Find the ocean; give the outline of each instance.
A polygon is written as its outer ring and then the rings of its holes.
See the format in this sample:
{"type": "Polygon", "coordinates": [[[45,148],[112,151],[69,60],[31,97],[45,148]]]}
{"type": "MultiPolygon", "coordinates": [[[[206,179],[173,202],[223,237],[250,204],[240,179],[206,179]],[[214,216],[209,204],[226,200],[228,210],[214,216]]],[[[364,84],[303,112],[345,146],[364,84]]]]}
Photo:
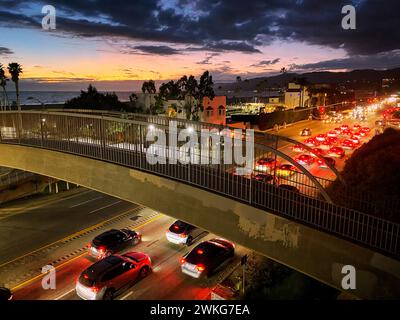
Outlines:
{"type": "MultiPolygon", "coordinates": [[[[40,105],[41,103],[48,104],[63,104],[68,100],[75,97],[79,96],[80,92],[76,91],[75,92],[67,91],[21,91],[20,94],[20,101],[21,105],[40,105]],[[35,99],[28,99],[33,98],[35,99]]],[[[117,95],[120,101],[129,101],[129,95],[133,92],[115,92],[117,95]]],[[[7,92],[10,103],[16,100],[16,96],[15,92],[11,91],[7,92]]],[[[0,91],[0,101],[2,101],[3,97],[2,91],[0,91]]]]}

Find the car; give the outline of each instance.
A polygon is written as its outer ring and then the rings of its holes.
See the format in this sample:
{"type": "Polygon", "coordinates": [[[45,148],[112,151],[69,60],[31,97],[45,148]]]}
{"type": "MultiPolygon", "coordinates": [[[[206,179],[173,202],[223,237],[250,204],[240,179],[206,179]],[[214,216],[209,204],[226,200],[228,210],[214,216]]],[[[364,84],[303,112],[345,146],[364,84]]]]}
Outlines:
{"type": "Polygon", "coordinates": [[[298,171],[296,167],[290,164],[283,164],[276,169],[276,175],[282,177],[289,176],[294,174],[298,171]]]}
{"type": "Polygon", "coordinates": [[[320,156],[324,154],[324,150],[320,148],[313,148],[310,153],[313,156],[320,156]]]}
{"type": "Polygon", "coordinates": [[[327,154],[330,156],[334,157],[338,157],[341,158],[345,156],[345,152],[343,148],[339,147],[335,147],[337,146],[330,148],[327,154]]]}
{"type": "Polygon", "coordinates": [[[315,147],[319,145],[318,141],[314,138],[309,138],[305,140],[304,143],[306,145],[310,147],[315,147]]]}
{"type": "Polygon", "coordinates": [[[277,161],[273,158],[259,158],[261,159],[257,160],[255,168],[257,171],[261,171],[268,172],[273,171],[274,167],[279,165],[279,162],[277,161]]]}
{"type": "Polygon", "coordinates": [[[326,135],[324,134],[319,134],[314,138],[318,141],[321,142],[325,141],[326,137],[326,135]]]}
{"type": "Polygon", "coordinates": [[[347,130],[343,130],[341,133],[341,135],[351,137],[349,136],[353,135],[353,131],[350,129],[345,129],[347,130]]]}
{"type": "Polygon", "coordinates": [[[361,129],[359,132],[360,136],[363,137],[367,137],[368,136],[368,132],[361,129]]]}
{"type": "Polygon", "coordinates": [[[361,137],[361,133],[359,132],[353,132],[352,138],[353,137],[360,139],[361,137]]]}
{"type": "Polygon", "coordinates": [[[353,126],[353,130],[356,131],[360,130],[361,129],[361,125],[359,124],[354,124],[353,126]]]}
{"type": "Polygon", "coordinates": [[[336,162],[335,159],[334,159],[330,157],[323,157],[322,159],[320,158],[317,159],[317,163],[319,166],[320,167],[324,168],[328,168],[328,164],[332,166],[335,166],[336,162]]]}
{"type": "Polygon", "coordinates": [[[166,233],[166,237],[169,242],[176,244],[182,244],[190,246],[196,238],[198,238],[202,234],[206,232],[201,229],[180,220],[176,220],[167,230],[166,233]]]}
{"type": "Polygon", "coordinates": [[[340,127],[341,131],[348,130],[349,129],[349,125],[345,124],[342,124],[340,127]]]}
{"type": "Polygon", "coordinates": [[[279,188],[290,191],[297,193],[300,193],[300,190],[296,187],[292,185],[285,184],[281,184],[279,187],[279,188]]]}
{"type": "Polygon", "coordinates": [[[278,180],[274,175],[268,174],[255,174],[253,178],[258,181],[259,181],[272,184],[278,184],[278,180]]]}
{"type": "Polygon", "coordinates": [[[13,295],[10,289],[4,287],[0,287],[0,301],[12,300],[13,299],[13,295]]]}
{"type": "Polygon", "coordinates": [[[367,133],[368,133],[372,130],[368,127],[363,127],[359,130],[367,133]]]}
{"type": "Polygon", "coordinates": [[[326,141],[327,140],[330,144],[336,144],[338,142],[338,138],[336,137],[327,137],[326,141]]]}
{"type": "Polygon", "coordinates": [[[337,135],[341,134],[342,129],[341,131],[341,129],[337,127],[338,128],[334,128],[332,131],[336,132],[337,135]]]}
{"type": "Polygon", "coordinates": [[[152,263],[150,258],[147,254],[139,252],[130,252],[122,255],[112,255],[98,261],[93,264],[83,271],[77,280],[75,289],[78,296],[85,300],[111,300],[132,285],[138,280],[147,276],[151,273],[152,267],[152,263]]]}
{"type": "Polygon", "coordinates": [[[90,256],[100,259],[121,251],[126,248],[133,245],[137,245],[141,240],[142,236],[138,232],[128,229],[112,229],[101,234],[97,236],[87,245],[87,249],[90,256]]]}
{"type": "Polygon", "coordinates": [[[334,130],[327,132],[326,136],[329,137],[337,137],[338,135],[339,134],[335,131],[334,130]]]}
{"type": "Polygon", "coordinates": [[[204,241],[199,244],[180,259],[181,269],[183,273],[195,278],[207,277],[211,276],[214,272],[229,260],[234,257],[235,249],[235,245],[231,242],[224,239],[216,238],[210,240],[204,241]]]}
{"type": "Polygon", "coordinates": [[[306,149],[305,147],[299,144],[297,144],[293,146],[292,149],[295,152],[301,152],[301,153],[305,151],[306,149]]]}
{"type": "Polygon", "coordinates": [[[356,146],[360,145],[361,142],[359,138],[353,135],[354,136],[352,136],[348,139],[351,140],[354,144],[356,146]]]}
{"type": "Polygon", "coordinates": [[[342,148],[346,149],[350,149],[351,150],[355,148],[355,144],[349,139],[344,139],[346,140],[341,141],[341,144],[342,148]]]}
{"type": "Polygon", "coordinates": [[[325,141],[320,144],[319,148],[323,150],[329,150],[331,148],[332,144],[329,139],[328,137],[325,141]]]}
{"type": "Polygon", "coordinates": [[[312,132],[310,128],[304,128],[304,129],[300,131],[300,136],[311,136],[312,132]]]}
{"type": "Polygon", "coordinates": [[[303,154],[295,158],[295,161],[302,165],[309,165],[313,164],[315,159],[311,155],[305,154],[303,154]]]}

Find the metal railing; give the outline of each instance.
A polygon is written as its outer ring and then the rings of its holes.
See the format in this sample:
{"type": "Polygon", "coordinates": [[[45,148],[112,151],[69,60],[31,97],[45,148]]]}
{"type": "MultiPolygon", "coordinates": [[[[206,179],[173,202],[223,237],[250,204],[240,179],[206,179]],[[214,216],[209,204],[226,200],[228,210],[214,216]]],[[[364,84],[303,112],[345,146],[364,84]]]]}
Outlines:
{"type": "MultiPolygon", "coordinates": [[[[166,119],[161,117],[147,116],[142,115],[132,120],[93,115],[55,112],[42,113],[38,112],[6,112],[0,114],[1,143],[18,144],[60,151],[118,164],[168,178],[216,193],[284,217],[310,226],[317,229],[349,240],[397,258],[400,256],[399,247],[400,225],[396,223],[327,202],[317,197],[321,195],[320,189],[305,171],[299,169],[300,173],[284,178],[287,183],[299,189],[301,193],[285,189],[276,185],[233,174],[235,169],[233,165],[220,164],[216,165],[205,165],[183,164],[158,163],[153,165],[148,162],[146,156],[149,146],[146,140],[147,132],[159,126],[168,131],[166,119]],[[149,129],[149,123],[153,128],[149,129]]],[[[282,157],[286,160],[291,160],[272,146],[279,144],[279,136],[264,136],[264,141],[271,141],[271,145],[255,143],[255,159],[261,156],[282,157]]],[[[195,130],[201,129],[201,124],[182,121],[181,125],[193,126],[195,130]]]]}

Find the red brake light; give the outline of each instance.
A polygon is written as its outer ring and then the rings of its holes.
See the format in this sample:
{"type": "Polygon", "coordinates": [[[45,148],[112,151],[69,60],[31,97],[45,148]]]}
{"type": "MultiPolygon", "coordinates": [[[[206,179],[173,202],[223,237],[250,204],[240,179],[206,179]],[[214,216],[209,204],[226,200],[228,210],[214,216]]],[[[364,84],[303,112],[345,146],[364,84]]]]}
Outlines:
{"type": "Polygon", "coordinates": [[[96,293],[100,290],[99,289],[98,287],[92,287],[92,292],[96,293]]]}
{"type": "Polygon", "coordinates": [[[201,255],[205,252],[201,249],[198,249],[197,252],[197,254],[201,255]]]}
{"type": "Polygon", "coordinates": [[[179,226],[175,225],[174,224],[174,228],[173,226],[174,230],[179,230],[179,226]]]}
{"type": "Polygon", "coordinates": [[[197,264],[196,266],[197,270],[201,272],[205,270],[205,266],[202,264],[197,264]]]}
{"type": "Polygon", "coordinates": [[[185,238],[187,235],[185,233],[181,233],[179,236],[182,238],[185,238]]]}
{"type": "Polygon", "coordinates": [[[180,260],[180,263],[183,264],[186,262],[185,258],[182,257],[180,260]]]}
{"type": "Polygon", "coordinates": [[[105,251],[105,247],[99,247],[99,251],[100,253],[104,253],[105,251]]]}
{"type": "Polygon", "coordinates": [[[82,276],[86,279],[88,279],[89,278],[87,274],[85,274],[82,276]]]}

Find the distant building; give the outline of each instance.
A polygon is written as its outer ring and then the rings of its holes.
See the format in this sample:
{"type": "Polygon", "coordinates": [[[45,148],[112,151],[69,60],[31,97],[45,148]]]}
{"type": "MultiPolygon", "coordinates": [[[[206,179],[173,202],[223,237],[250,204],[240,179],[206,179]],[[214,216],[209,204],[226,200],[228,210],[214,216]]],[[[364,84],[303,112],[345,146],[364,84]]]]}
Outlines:
{"type": "Polygon", "coordinates": [[[221,125],[226,125],[226,96],[216,96],[212,99],[208,98],[209,97],[204,97],[203,101],[203,105],[204,109],[199,121],[221,125]]]}
{"type": "Polygon", "coordinates": [[[297,107],[303,107],[308,104],[305,103],[307,99],[307,87],[294,83],[289,83],[287,88],[284,94],[284,103],[287,109],[293,109],[297,107]]]}

